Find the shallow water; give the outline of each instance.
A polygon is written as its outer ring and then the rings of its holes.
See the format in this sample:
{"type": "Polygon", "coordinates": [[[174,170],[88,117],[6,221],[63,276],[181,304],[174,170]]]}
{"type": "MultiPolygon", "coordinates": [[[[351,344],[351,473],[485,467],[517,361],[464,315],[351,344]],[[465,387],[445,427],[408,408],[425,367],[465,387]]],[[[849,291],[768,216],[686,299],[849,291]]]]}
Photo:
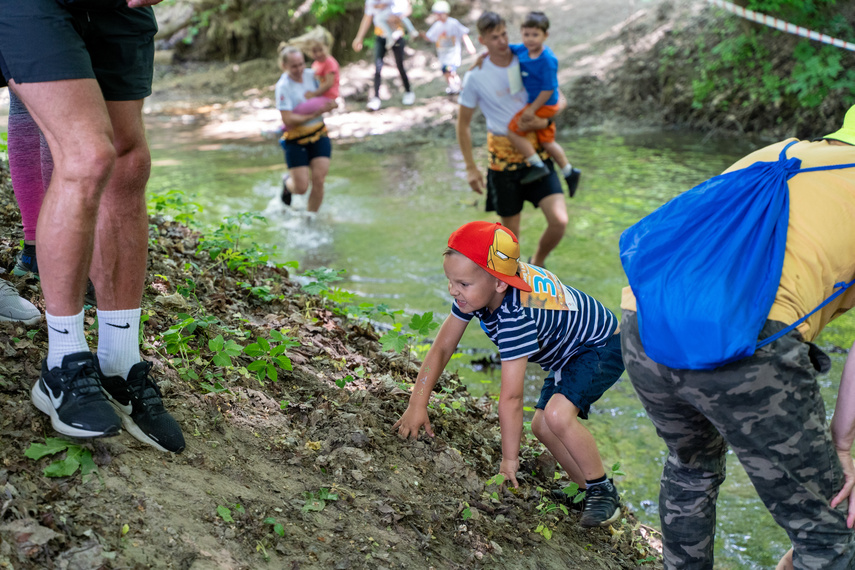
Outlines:
{"type": "MultiPolygon", "coordinates": [[[[160,120],[149,128],[154,166],[148,192],[154,194],[171,189],[183,190],[205,209],[196,219],[215,226],[225,216],[254,211],[266,216],[268,225],[247,228],[254,241],[275,246],[274,261],[298,261],[302,270],[325,266],[348,271],[339,285],[363,301],[417,313],[432,311],[439,320],[447,315],[450,303],[440,257],[450,231],[472,219],[495,221],[494,215],[483,212],[483,200],[467,187],[461,154],[451,139],[404,149],[394,153],[365,151],[357,144],[335,146],[325,201],[318,216],[305,213],[305,197],[294,197],[294,208],[286,209],[278,202],[283,156],[275,141],[227,143],[199,140],[195,128],[160,120]]],[[[755,147],[741,140],[711,142],[694,133],[637,131],[624,133],[563,136],[566,154],[584,172],[577,197],[567,201],[571,220],[565,238],[546,263],[564,281],[590,293],[619,315],[620,290],[627,284],[618,259],[618,239],[621,231],[675,195],[717,173],[755,147]]],[[[588,426],[596,437],[606,465],[619,462],[626,476],[618,479],[623,498],[645,524],[658,527],[657,501],[659,477],[665,452],[625,376],[594,407],[588,426]]],[[[735,457],[730,453],[727,478],[719,498],[716,568],[772,568],[788,547],[787,535],[772,521],[735,457]]],[[[494,369],[469,365],[470,360],[494,353],[493,345],[473,325],[463,339],[466,355],[451,362],[473,393],[498,394],[498,375],[494,369]]],[[[541,214],[529,206],[524,210],[521,239],[523,258],[528,258],[545,224],[541,214]]],[[[845,354],[833,353],[834,370],[820,378],[830,417],[845,354]]],[[[831,326],[819,340],[820,345],[848,348],[855,331],[844,323],[831,326]]],[[[541,370],[530,366],[525,405],[533,406],[539,393],[541,370]]]]}

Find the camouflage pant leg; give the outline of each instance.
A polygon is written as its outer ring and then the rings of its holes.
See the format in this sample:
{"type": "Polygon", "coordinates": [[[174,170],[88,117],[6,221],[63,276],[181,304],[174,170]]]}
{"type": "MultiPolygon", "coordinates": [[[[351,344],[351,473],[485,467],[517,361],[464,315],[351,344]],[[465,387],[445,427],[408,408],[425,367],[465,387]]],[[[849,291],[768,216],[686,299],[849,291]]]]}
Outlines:
{"type": "MultiPolygon", "coordinates": [[[[625,311],[621,326],[624,360],[631,380],[660,436],[665,440],[669,450],[661,488],[660,505],[667,568],[711,568],[716,494],[724,469],[724,440],[732,447],[771,514],[794,542],[794,567],[808,569],[855,568],[855,534],[845,525],[846,503],[831,510],[829,502],[843,484],[842,471],[826,425],[825,409],[808,355],[808,347],[794,331],[759,350],[753,356],[710,371],[673,370],[650,361],[640,343],[635,312],[625,311]]],[[[783,328],[784,324],[769,321],[760,336],[765,337],[783,328]]]]}

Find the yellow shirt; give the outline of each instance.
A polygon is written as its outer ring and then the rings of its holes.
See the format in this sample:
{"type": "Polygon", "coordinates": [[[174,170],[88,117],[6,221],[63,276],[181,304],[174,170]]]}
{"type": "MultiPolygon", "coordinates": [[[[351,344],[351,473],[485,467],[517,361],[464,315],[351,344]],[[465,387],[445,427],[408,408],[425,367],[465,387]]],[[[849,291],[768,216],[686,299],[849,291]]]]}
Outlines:
{"type": "MultiPolygon", "coordinates": [[[[768,318],[790,324],[807,314],[832,294],[836,283],[855,280],[855,168],[797,174],[789,180],[790,207],[787,242],[780,284],[768,318]]],[[[825,141],[812,142],[802,141],[787,150],[787,156],[802,159],[801,168],[839,164],[855,163],[855,146],[832,145],[825,141]]],[[[855,306],[855,284],[797,328],[807,342],[813,340],[827,323],[855,306]]],[[[781,150],[794,138],[761,149],[736,162],[726,172],[744,168],[757,161],[776,161],[781,150]]],[[[630,288],[623,289],[621,309],[636,310],[635,298],[630,288]]]]}

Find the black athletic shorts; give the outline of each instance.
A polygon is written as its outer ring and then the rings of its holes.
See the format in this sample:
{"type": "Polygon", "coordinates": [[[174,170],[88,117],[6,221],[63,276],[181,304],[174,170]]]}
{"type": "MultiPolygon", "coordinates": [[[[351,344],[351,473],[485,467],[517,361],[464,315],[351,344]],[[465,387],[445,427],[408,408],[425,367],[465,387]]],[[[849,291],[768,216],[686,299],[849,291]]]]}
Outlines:
{"type": "Polygon", "coordinates": [[[125,3],[112,0],[65,1],[65,7],[56,0],[0,0],[0,71],[6,80],[13,80],[17,83],[37,83],[73,79],[97,79],[106,101],[129,101],[142,99],[150,95],[153,73],[154,41],[157,25],[151,7],[130,9],[125,3]]]}
{"type": "Polygon", "coordinates": [[[488,170],[487,177],[487,186],[486,211],[494,211],[501,217],[509,217],[520,213],[526,200],[531,202],[536,208],[542,198],[554,194],[562,194],[563,190],[559,178],[555,172],[551,159],[543,162],[550,171],[549,175],[535,182],[524,185],[519,182],[528,172],[529,168],[522,168],[511,171],[500,171],[488,170]]]}

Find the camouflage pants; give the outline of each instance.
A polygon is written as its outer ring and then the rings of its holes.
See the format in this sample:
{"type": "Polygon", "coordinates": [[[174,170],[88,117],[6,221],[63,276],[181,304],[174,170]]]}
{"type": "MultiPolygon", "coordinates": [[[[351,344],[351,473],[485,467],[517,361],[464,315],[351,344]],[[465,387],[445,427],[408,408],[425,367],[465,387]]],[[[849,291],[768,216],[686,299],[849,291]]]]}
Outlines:
{"type": "MultiPolygon", "coordinates": [[[[717,492],[725,477],[725,456],[728,444],[733,449],[772,516],[788,534],[794,546],[794,568],[813,569],[855,568],[855,533],[846,527],[846,501],[835,509],[829,507],[830,500],[843,486],[843,473],[826,425],[825,409],[808,354],[808,346],[795,331],[757,350],[755,355],[713,370],[674,370],[649,360],[640,342],[636,313],[624,310],[621,325],[622,351],[627,372],[650,418],[669,450],[661,481],[659,503],[663,540],[665,568],[713,569],[713,545],[717,492]]],[[[766,338],[786,325],[768,320],[760,336],[766,338]]]]}

